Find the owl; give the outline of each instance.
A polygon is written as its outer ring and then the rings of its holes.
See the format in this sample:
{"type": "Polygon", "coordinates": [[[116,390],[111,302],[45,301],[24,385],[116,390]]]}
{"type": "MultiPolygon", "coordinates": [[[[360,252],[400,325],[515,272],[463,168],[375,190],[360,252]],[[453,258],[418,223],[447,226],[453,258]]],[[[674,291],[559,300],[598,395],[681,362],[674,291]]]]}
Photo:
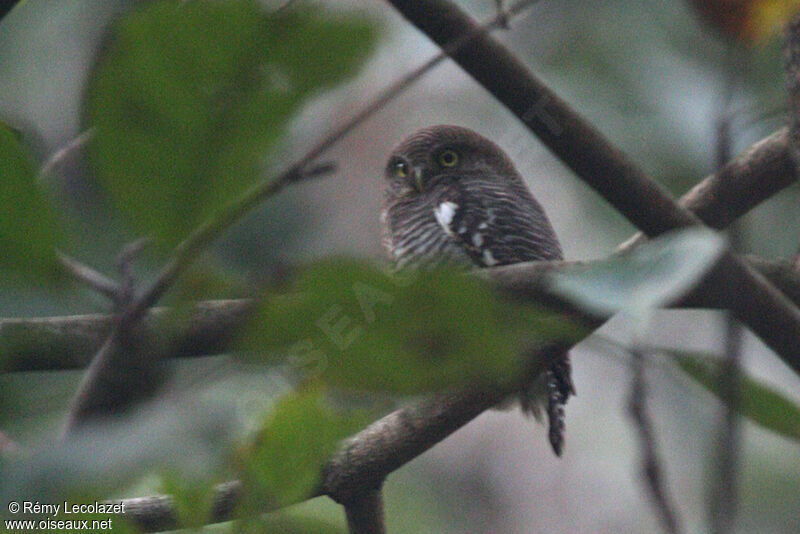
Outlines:
{"type": "MultiPolygon", "coordinates": [[[[385,170],[385,195],[381,217],[384,247],[397,268],[421,268],[441,266],[490,267],[530,261],[563,259],[560,244],[542,207],[531,194],[510,158],[493,142],[466,128],[448,125],[438,125],[418,131],[406,139],[392,152],[385,170]]],[[[564,406],[569,396],[574,393],[568,355],[553,362],[540,379],[520,393],[519,398],[523,411],[536,415],[540,404],[545,404],[549,425],[549,439],[555,454],[561,455],[564,438],[564,406]]]]}

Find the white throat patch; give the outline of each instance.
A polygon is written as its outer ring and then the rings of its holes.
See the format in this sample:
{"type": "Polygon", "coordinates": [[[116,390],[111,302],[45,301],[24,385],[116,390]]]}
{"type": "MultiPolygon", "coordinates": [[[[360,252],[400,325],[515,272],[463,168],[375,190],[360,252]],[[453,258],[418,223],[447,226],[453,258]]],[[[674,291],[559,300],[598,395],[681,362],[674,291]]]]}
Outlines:
{"type": "Polygon", "coordinates": [[[445,201],[438,205],[434,210],[434,214],[437,221],[447,234],[452,236],[454,234],[451,227],[452,222],[457,209],[458,209],[458,205],[450,201],[445,201]]]}

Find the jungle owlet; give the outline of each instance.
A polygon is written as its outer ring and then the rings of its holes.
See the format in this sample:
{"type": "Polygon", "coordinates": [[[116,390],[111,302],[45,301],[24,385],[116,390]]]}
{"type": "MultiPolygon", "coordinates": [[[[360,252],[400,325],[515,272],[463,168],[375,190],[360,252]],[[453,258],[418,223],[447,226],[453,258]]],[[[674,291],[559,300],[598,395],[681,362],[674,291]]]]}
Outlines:
{"type": "MultiPolygon", "coordinates": [[[[508,156],[494,143],[472,131],[459,126],[439,125],[420,130],[403,141],[391,154],[385,172],[386,183],[385,198],[381,218],[384,228],[384,244],[397,268],[448,265],[488,267],[528,261],[562,259],[560,244],[545,213],[528,189],[508,156]]],[[[560,456],[563,446],[564,422],[564,404],[573,391],[568,355],[550,365],[541,383],[533,384],[519,395],[524,412],[535,413],[538,405],[546,400],[550,442],[556,454],[560,456]]]]}

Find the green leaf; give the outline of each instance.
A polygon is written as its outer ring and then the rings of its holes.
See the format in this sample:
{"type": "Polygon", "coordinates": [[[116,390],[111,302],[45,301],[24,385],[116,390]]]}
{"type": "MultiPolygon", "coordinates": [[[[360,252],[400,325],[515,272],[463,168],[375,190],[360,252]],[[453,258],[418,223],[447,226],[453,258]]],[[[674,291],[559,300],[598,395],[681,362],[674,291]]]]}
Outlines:
{"type": "Polygon", "coordinates": [[[715,264],[725,249],[724,239],[714,232],[703,229],[690,229],[667,234],[644,244],[628,254],[551,275],[551,289],[585,309],[601,315],[611,315],[622,310],[654,308],[673,302],[697,283],[715,264]]]}
{"type": "Polygon", "coordinates": [[[316,264],[301,274],[291,289],[291,294],[266,298],[254,317],[242,343],[248,357],[259,358],[265,350],[289,355],[289,364],[305,378],[320,377],[329,384],[351,389],[405,393],[418,393],[452,388],[474,383],[495,384],[519,380],[527,364],[521,352],[526,348],[558,341],[575,343],[587,333],[566,319],[546,310],[499,298],[485,281],[460,273],[443,271],[419,273],[412,280],[393,277],[368,263],[351,260],[331,260],[316,264]]]}
{"type": "Polygon", "coordinates": [[[290,119],[313,93],[340,82],[353,73],[368,54],[375,32],[365,21],[355,17],[335,19],[316,8],[290,7],[266,14],[255,0],[181,2],[176,0],[151,2],[122,19],[115,28],[114,36],[89,79],[86,101],[86,120],[98,130],[88,152],[90,162],[136,232],[155,236],[163,245],[179,242],[189,231],[242,192],[258,177],[262,160],[288,126],[290,119]]]}
{"type": "MultiPolygon", "coordinates": [[[[776,390],[761,382],[741,374],[741,397],[738,412],[755,423],[776,433],[800,442],[800,406],[776,390]]],[[[687,354],[678,354],[672,354],[682,370],[706,389],[715,395],[720,396],[719,382],[721,370],[720,363],[707,357],[700,357],[687,354]]]]}
{"type": "Polygon", "coordinates": [[[63,234],[51,205],[37,186],[35,168],[31,159],[22,145],[17,133],[0,123],[0,200],[0,252],[0,268],[3,282],[7,282],[7,275],[35,282],[53,282],[61,272],[56,262],[55,247],[63,234]]]}
{"type": "Polygon", "coordinates": [[[199,530],[208,523],[208,518],[212,516],[215,505],[215,497],[218,493],[217,486],[210,480],[196,481],[198,480],[188,480],[167,473],[159,483],[159,493],[170,495],[174,511],[173,514],[176,519],[176,523],[183,529],[195,529],[199,530]]]}
{"type": "Polygon", "coordinates": [[[313,490],[320,480],[322,468],[335,452],[340,441],[362,428],[372,419],[362,412],[350,413],[346,415],[335,412],[325,404],[325,399],[319,390],[314,389],[292,393],[283,397],[269,414],[254,443],[245,454],[246,473],[244,477],[247,486],[244,493],[256,509],[263,508],[263,500],[280,507],[309,498],[313,490]]]}

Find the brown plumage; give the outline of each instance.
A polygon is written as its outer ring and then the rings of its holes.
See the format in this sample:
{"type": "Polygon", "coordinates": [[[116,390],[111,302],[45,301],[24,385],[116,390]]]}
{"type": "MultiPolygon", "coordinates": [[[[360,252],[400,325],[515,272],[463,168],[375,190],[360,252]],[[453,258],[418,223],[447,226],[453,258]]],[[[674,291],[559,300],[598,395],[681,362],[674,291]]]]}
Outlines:
{"type": "MultiPolygon", "coordinates": [[[[384,205],[381,216],[384,233],[384,244],[391,258],[399,268],[448,264],[487,267],[529,261],[562,259],[560,244],[543,209],[530,192],[508,156],[494,143],[472,131],[458,126],[440,125],[421,130],[407,138],[392,152],[385,170],[386,187],[384,205]]],[[[535,413],[538,402],[546,398],[550,441],[557,456],[562,452],[564,427],[564,404],[573,391],[567,354],[550,367],[542,384],[533,384],[520,394],[520,402],[526,412],[535,413]]]]}

